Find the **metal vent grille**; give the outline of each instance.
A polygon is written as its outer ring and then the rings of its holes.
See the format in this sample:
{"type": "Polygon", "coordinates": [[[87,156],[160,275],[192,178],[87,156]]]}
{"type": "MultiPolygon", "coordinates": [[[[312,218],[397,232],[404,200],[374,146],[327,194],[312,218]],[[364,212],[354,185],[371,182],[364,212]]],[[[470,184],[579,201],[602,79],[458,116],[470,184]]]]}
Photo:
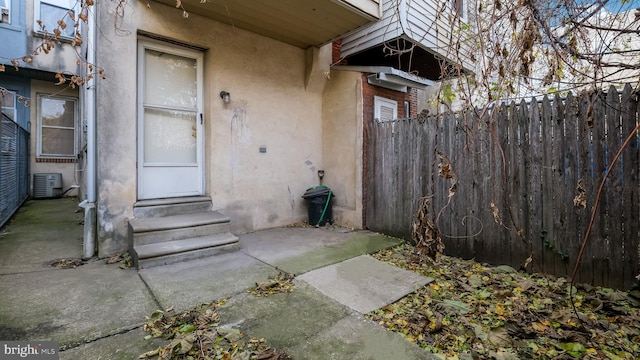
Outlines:
{"type": "Polygon", "coordinates": [[[62,175],[59,173],[40,173],[34,174],[33,189],[33,196],[35,199],[44,198],[51,198],[60,196],[62,192],[62,175]]]}

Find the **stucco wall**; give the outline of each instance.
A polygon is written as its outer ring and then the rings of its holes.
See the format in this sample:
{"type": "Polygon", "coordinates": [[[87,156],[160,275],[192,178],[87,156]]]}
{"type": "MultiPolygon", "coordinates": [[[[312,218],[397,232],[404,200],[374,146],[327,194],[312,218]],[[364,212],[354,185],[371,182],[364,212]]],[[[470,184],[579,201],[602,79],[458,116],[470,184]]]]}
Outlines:
{"type": "Polygon", "coordinates": [[[356,228],[362,228],[362,135],[362,116],[363,112],[362,97],[361,73],[357,72],[337,71],[332,71],[325,91],[323,113],[323,161],[325,173],[323,184],[331,188],[336,197],[333,206],[334,217],[338,225],[356,228]]]}
{"type": "MultiPolygon", "coordinates": [[[[98,111],[98,244],[100,257],[126,250],[127,246],[127,220],[132,217],[133,204],[136,200],[136,81],[136,59],[137,33],[141,31],[206,48],[204,61],[205,143],[206,193],[212,197],[213,206],[231,217],[232,231],[239,233],[284,225],[306,218],[306,206],[301,198],[306,188],[317,183],[316,170],[322,168],[322,87],[314,86],[305,87],[305,51],[280,42],[191,14],[188,19],[182,19],[180,10],[152,2],[149,10],[145,2],[129,1],[118,29],[114,28],[113,3],[99,3],[100,26],[98,56],[99,66],[104,67],[107,79],[97,81],[98,111]],[[231,93],[231,103],[225,106],[218,95],[222,89],[231,93]],[[260,147],[266,147],[266,153],[260,153],[260,147]]],[[[320,60],[330,63],[330,52],[326,51],[320,60]]]]}
{"type": "MultiPolygon", "coordinates": [[[[72,47],[70,41],[62,40],[60,44],[56,44],[54,48],[46,55],[41,50],[39,55],[33,56],[33,62],[28,64],[20,63],[26,67],[49,71],[57,73],[72,74],[80,74],[80,67],[77,61],[80,57],[81,50],[80,46],[72,47]]],[[[43,43],[44,38],[40,35],[36,34],[34,24],[35,20],[34,15],[34,1],[26,1],[26,23],[27,53],[31,53],[43,43]]],[[[47,29],[51,31],[54,29],[47,29]]]]}
{"type": "MultiPolygon", "coordinates": [[[[68,189],[73,185],[78,185],[80,180],[79,165],[77,162],[64,163],[58,162],[53,162],[55,159],[40,158],[37,162],[37,143],[38,135],[37,118],[38,114],[37,95],[54,95],[78,98],[78,90],[62,85],[57,87],[54,83],[35,80],[31,80],[31,96],[32,101],[29,107],[30,111],[30,127],[31,131],[30,152],[30,172],[31,176],[30,183],[30,194],[33,195],[33,174],[40,173],[62,173],[62,192],[68,189]]],[[[77,190],[71,190],[64,196],[77,196],[77,190]]],[[[80,132],[80,115],[78,112],[77,123],[77,128],[80,132]]],[[[78,101],[78,111],[80,106],[78,101]]]]}

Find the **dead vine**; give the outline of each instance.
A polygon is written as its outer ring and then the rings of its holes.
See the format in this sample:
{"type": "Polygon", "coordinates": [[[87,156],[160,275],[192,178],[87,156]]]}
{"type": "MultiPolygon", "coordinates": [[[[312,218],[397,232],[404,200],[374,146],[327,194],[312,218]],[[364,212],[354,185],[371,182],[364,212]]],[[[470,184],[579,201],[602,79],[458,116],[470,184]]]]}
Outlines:
{"type": "MultiPolygon", "coordinates": [[[[609,175],[619,159],[622,153],[632,140],[636,137],[638,132],[640,129],[640,123],[637,123],[636,127],[631,131],[612,160],[600,183],[592,210],[590,220],[578,255],[574,267],[572,274],[570,278],[571,279],[570,284],[573,285],[575,283],[577,272],[580,267],[581,261],[594,224],[603,189],[609,175]]],[[[569,294],[572,304],[574,303],[573,298],[574,293],[572,285],[569,291],[569,294]]],[[[582,322],[574,304],[573,309],[577,318],[582,322]]]]}
{"type": "Polygon", "coordinates": [[[435,260],[437,254],[442,254],[445,248],[438,228],[434,221],[429,216],[430,201],[433,195],[424,197],[419,200],[418,208],[414,217],[412,224],[411,236],[416,248],[417,252],[422,260],[426,255],[433,260],[435,260]]]}

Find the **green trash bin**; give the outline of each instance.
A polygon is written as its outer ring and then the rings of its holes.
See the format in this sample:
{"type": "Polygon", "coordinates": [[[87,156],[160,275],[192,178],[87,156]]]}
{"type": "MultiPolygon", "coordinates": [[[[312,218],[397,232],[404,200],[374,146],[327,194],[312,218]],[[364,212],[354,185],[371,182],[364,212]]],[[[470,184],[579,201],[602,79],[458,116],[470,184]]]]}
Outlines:
{"type": "Polygon", "coordinates": [[[309,224],[313,226],[325,226],[327,222],[333,225],[332,208],[332,201],[335,196],[331,190],[331,189],[325,186],[316,186],[306,190],[305,194],[301,197],[307,200],[309,224]]]}

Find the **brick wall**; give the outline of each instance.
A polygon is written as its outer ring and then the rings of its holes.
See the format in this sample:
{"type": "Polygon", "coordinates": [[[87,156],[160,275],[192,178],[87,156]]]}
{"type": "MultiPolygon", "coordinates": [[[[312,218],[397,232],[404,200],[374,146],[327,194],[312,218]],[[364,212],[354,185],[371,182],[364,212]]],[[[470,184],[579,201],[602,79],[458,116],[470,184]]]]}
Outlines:
{"type": "Polygon", "coordinates": [[[332,44],[332,65],[348,65],[347,60],[341,58],[341,40],[339,39],[335,40],[332,44]]]}
{"type": "Polygon", "coordinates": [[[363,94],[363,103],[364,117],[365,121],[372,121],[374,117],[374,97],[377,96],[396,101],[398,105],[398,117],[401,118],[415,116],[417,115],[417,89],[411,89],[406,93],[401,92],[372,85],[367,83],[367,74],[362,74],[363,94]],[[404,108],[404,102],[409,100],[410,106],[410,113],[405,115],[404,108]]]}

